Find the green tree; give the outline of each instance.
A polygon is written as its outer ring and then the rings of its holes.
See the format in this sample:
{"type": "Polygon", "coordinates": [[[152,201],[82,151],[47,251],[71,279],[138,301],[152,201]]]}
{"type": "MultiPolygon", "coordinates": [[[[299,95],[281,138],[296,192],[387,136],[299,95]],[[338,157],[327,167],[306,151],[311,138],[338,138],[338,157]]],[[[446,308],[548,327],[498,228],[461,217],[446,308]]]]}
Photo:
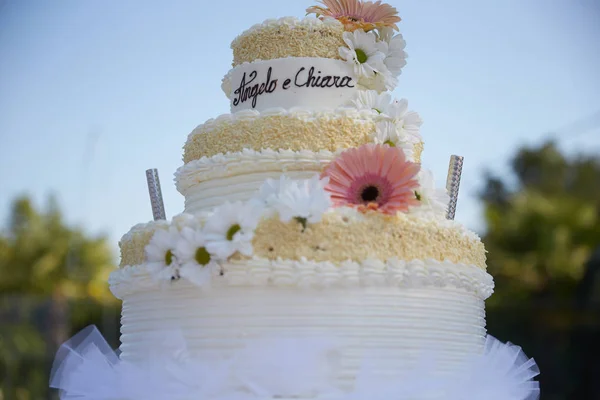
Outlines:
{"type": "MultiPolygon", "coordinates": [[[[55,350],[76,331],[90,323],[102,325],[104,318],[114,319],[114,315],[118,315],[118,304],[109,291],[106,281],[109,273],[114,267],[112,255],[104,237],[89,237],[80,229],[67,226],[54,200],[50,199],[45,210],[38,211],[28,198],[23,197],[14,201],[6,229],[0,235],[0,318],[2,322],[0,329],[0,399],[30,400],[52,397],[48,388],[48,377],[55,350]]],[[[109,336],[116,337],[112,331],[109,336]]]]}
{"type": "Polygon", "coordinates": [[[600,249],[600,159],[588,156],[566,158],[553,143],[547,143],[537,148],[526,148],[519,151],[512,161],[512,176],[500,178],[489,175],[481,197],[484,202],[487,231],[483,238],[488,250],[488,271],[495,277],[496,285],[495,293],[488,302],[488,327],[491,333],[524,345],[526,351],[535,357],[542,371],[541,380],[543,399],[600,398],[600,391],[595,379],[587,379],[583,365],[599,365],[592,358],[594,345],[600,354],[597,342],[600,338],[600,274],[593,254],[600,249]]]}

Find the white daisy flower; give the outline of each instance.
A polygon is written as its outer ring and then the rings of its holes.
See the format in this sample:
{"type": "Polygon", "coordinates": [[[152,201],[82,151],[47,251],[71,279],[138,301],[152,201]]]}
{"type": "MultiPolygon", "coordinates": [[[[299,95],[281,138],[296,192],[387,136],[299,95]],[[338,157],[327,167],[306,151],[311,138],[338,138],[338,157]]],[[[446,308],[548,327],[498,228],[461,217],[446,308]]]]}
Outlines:
{"type": "Polygon", "coordinates": [[[179,232],[175,227],[171,226],[168,230],[161,229],[156,231],[145,248],[145,252],[147,264],[149,270],[154,279],[159,280],[174,280],[179,278],[179,264],[175,252],[180,236],[179,232]]]}
{"type": "Polygon", "coordinates": [[[325,190],[329,178],[321,179],[317,174],[310,179],[295,181],[288,180],[281,188],[280,192],[277,196],[274,206],[278,213],[281,221],[288,222],[295,218],[299,222],[306,228],[306,224],[320,222],[323,214],[331,207],[330,193],[325,190]]]}
{"type": "Polygon", "coordinates": [[[253,253],[252,242],[254,235],[254,231],[262,215],[262,210],[253,202],[245,203],[239,202],[231,203],[228,202],[216,208],[206,222],[204,229],[207,251],[218,260],[225,260],[232,255],[238,252],[249,257],[253,253]]]}
{"type": "Polygon", "coordinates": [[[384,144],[389,146],[394,147],[400,142],[400,138],[398,134],[398,130],[393,122],[387,121],[381,121],[376,124],[376,131],[372,135],[373,139],[376,144],[384,144]]]}
{"type": "Polygon", "coordinates": [[[401,34],[394,35],[393,29],[389,28],[385,28],[381,30],[380,37],[382,45],[380,47],[385,56],[383,62],[392,75],[396,77],[400,75],[402,69],[406,64],[407,55],[405,51],[406,43],[401,34]]]}
{"type": "Polygon", "coordinates": [[[287,176],[281,175],[279,179],[268,179],[264,181],[256,195],[250,199],[249,203],[262,208],[266,211],[262,214],[266,217],[271,217],[275,212],[274,205],[281,190],[281,188],[289,185],[291,181],[287,176]]]}
{"type": "Polygon", "coordinates": [[[352,100],[352,104],[360,110],[366,109],[375,111],[379,114],[387,115],[389,112],[389,108],[392,102],[392,98],[390,93],[386,92],[380,93],[375,90],[359,90],[356,95],[356,99],[352,100]]]}
{"type": "Polygon", "coordinates": [[[185,227],[180,231],[180,238],[174,251],[180,266],[180,276],[188,280],[198,286],[209,286],[212,275],[219,269],[219,266],[206,248],[206,241],[205,236],[202,230],[185,227]]]}
{"type": "Polygon", "coordinates": [[[355,74],[359,77],[366,77],[370,78],[375,76],[376,72],[383,72],[386,68],[383,62],[385,55],[381,50],[379,45],[376,40],[377,38],[373,32],[365,32],[360,29],[353,32],[344,32],[343,39],[348,47],[339,47],[339,53],[342,58],[353,65],[355,74]]]}
{"type": "Polygon", "coordinates": [[[400,100],[395,100],[388,109],[388,115],[397,126],[400,131],[400,136],[405,136],[416,143],[421,141],[420,128],[422,124],[422,120],[419,115],[419,114],[413,111],[408,111],[408,102],[405,98],[400,100]]]}
{"type": "Polygon", "coordinates": [[[394,122],[388,121],[381,121],[376,124],[376,130],[372,135],[374,143],[378,144],[387,145],[393,147],[398,147],[402,149],[408,159],[413,159],[414,154],[413,151],[414,145],[410,139],[405,135],[402,132],[394,122]]]}
{"type": "Polygon", "coordinates": [[[375,73],[373,77],[364,77],[360,78],[358,82],[360,86],[365,88],[374,90],[380,93],[386,91],[392,91],[397,87],[398,81],[396,77],[392,75],[383,63],[380,71],[375,73]]]}
{"type": "Polygon", "coordinates": [[[278,180],[268,178],[261,186],[259,190],[259,198],[264,199],[265,205],[269,205],[274,197],[278,195],[281,189],[281,187],[287,185],[285,184],[291,180],[286,176],[282,174],[278,180]]]}
{"type": "Polygon", "coordinates": [[[394,36],[396,31],[392,28],[383,27],[377,31],[378,33],[378,39],[380,42],[384,42],[389,44],[391,40],[394,36]]]}
{"type": "Polygon", "coordinates": [[[438,215],[446,215],[449,199],[446,189],[438,188],[435,187],[435,183],[433,175],[430,171],[422,169],[417,176],[420,184],[419,188],[415,191],[415,195],[422,204],[410,211],[423,212],[431,212],[438,215]]]}

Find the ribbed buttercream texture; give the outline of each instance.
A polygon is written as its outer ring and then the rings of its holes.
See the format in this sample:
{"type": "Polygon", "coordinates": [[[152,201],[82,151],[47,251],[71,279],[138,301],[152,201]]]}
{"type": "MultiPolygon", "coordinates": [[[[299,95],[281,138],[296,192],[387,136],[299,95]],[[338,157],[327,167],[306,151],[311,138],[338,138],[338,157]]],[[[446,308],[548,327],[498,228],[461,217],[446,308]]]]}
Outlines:
{"type": "Polygon", "coordinates": [[[313,288],[249,287],[220,287],[206,292],[192,287],[180,287],[174,290],[168,288],[131,294],[124,299],[122,319],[122,358],[128,360],[140,360],[155,347],[165,345],[154,341],[149,333],[167,329],[181,330],[193,357],[213,356],[228,357],[249,339],[269,337],[309,337],[334,339],[342,348],[339,379],[345,382],[353,378],[363,357],[369,357],[377,373],[392,375],[411,366],[411,361],[432,351],[436,356],[436,369],[449,372],[468,355],[482,351],[485,334],[485,316],[483,300],[472,293],[452,288],[427,288],[366,287],[317,289],[313,288]]]}

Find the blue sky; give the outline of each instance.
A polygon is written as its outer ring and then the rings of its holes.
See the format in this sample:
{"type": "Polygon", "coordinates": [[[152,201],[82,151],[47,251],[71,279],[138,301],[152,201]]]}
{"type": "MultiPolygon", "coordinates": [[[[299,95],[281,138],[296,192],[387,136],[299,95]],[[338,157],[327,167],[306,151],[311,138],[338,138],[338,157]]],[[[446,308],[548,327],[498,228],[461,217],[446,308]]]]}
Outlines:
{"type": "MultiPolygon", "coordinates": [[[[282,0],[158,1],[0,0],[0,218],[5,219],[12,198],[27,192],[41,203],[47,194],[55,193],[70,223],[82,225],[91,233],[107,233],[114,243],[134,224],[152,219],[144,173],[147,168],[159,168],[168,217],[183,211],[183,199],[172,183],[173,172],[181,165],[182,147],[189,132],[201,122],[229,111],[228,101],[220,89],[220,81],[229,69],[232,57],[229,45],[235,36],[253,24],[272,17],[301,16],[314,1],[282,0]]],[[[422,131],[425,141],[424,165],[435,172],[439,185],[444,184],[450,154],[464,155],[465,165],[456,218],[475,230],[483,229],[477,195],[485,169],[507,174],[507,159],[523,144],[539,144],[553,132],[562,148],[569,153],[600,153],[600,5],[594,0],[512,0],[496,1],[466,0],[391,0],[403,19],[400,28],[406,40],[409,59],[394,95],[406,98],[425,121],[422,131]]]]}

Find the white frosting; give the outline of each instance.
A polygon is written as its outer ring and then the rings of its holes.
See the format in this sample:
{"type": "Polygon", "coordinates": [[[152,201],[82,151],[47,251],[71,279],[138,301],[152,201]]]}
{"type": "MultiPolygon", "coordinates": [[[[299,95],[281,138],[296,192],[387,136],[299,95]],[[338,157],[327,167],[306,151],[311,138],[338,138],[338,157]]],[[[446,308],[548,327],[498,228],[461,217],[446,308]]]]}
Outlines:
{"type": "Polygon", "coordinates": [[[305,150],[296,152],[289,150],[274,151],[269,149],[258,151],[245,149],[245,151],[202,158],[188,163],[176,171],[175,178],[177,188],[185,197],[185,212],[194,213],[210,210],[224,201],[246,200],[253,196],[264,181],[269,178],[277,179],[283,174],[294,179],[306,179],[320,173],[324,167],[334,159],[335,154],[328,151],[313,152],[305,150]]]}
{"type": "MultiPolygon", "coordinates": [[[[412,358],[423,351],[434,350],[437,357],[436,370],[451,371],[466,355],[481,352],[485,334],[485,316],[483,300],[464,278],[449,279],[441,263],[437,273],[428,262],[382,273],[380,264],[362,265],[362,269],[351,273],[321,265],[314,265],[301,276],[291,263],[282,263],[277,275],[266,265],[248,264],[249,274],[229,271],[220,279],[223,283],[209,291],[199,289],[181,281],[165,285],[162,290],[148,290],[136,292],[118,291],[123,298],[121,358],[130,361],[141,360],[148,351],[165,343],[154,342],[150,333],[166,329],[182,330],[192,356],[207,357],[216,355],[227,357],[249,339],[292,336],[334,338],[341,348],[339,380],[348,381],[355,377],[361,358],[367,354],[373,363],[371,367],[384,374],[399,373],[412,358]],[[380,285],[382,274],[391,274],[397,278],[385,278],[386,285],[380,285]]],[[[452,266],[465,271],[476,271],[476,267],[452,266]]]]}
{"type": "MultiPolygon", "coordinates": [[[[256,194],[258,189],[266,179],[270,178],[274,179],[278,179],[283,172],[280,170],[274,170],[265,172],[249,173],[239,176],[226,177],[216,180],[206,181],[193,186],[188,189],[185,194],[185,212],[195,214],[206,212],[227,201],[231,202],[242,201],[246,201],[256,194]]],[[[320,171],[307,171],[286,171],[285,174],[292,179],[308,179],[320,171]]]]}
{"type": "MultiPolygon", "coordinates": [[[[386,262],[370,258],[361,262],[346,261],[338,265],[328,262],[315,262],[304,259],[299,261],[289,260],[271,260],[254,257],[249,260],[223,263],[224,276],[214,275],[212,287],[243,286],[264,286],[318,288],[369,286],[412,288],[423,287],[453,288],[463,290],[485,300],[492,294],[494,285],[492,276],[476,266],[433,260],[415,260],[408,262],[392,258],[386,262]]],[[[111,290],[115,296],[122,299],[136,292],[160,289],[162,284],[152,279],[150,272],[146,264],[135,266],[127,266],[113,272],[109,279],[111,290]]],[[[175,283],[168,282],[161,287],[165,290],[175,290],[189,286],[186,282],[180,281],[175,283]]]]}
{"type": "Polygon", "coordinates": [[[335,158],[337,154],[326,150],[315,152],[305,150],[299,151],[266,149],[259,151],[245,149],[241,152],[222,154],[210,157],[204,157],[198,160],[191,161],[178,169],[175,174],[177,189],[183,194],[191,186],[207,180],[246,173],[250,169],[256,172],[267,172],[273,170],[273,165],[277,165],[276,169],[280,171],[301,170],[319,170],[335,158]]]}
{"type": "Polygon", "coordinates": [[[226,94],[231,100],[230,107],[232,112],[248,109],[254,109],[260,111],[275,107],[289,108],[296,107],[304,107],[316,110],[332,110],[345,104],[354,98],[357,90],[357,84],[352,66],[344,61],[326,58],[291,57],[271,60],[247,62],[237,66],[230,71],[223,80],[222,87],[226,94]]]}
{"type": "Polygon", "coordinates": [[[283,17],[276,19],[267,19],[261,23],[256,24],[244,31],[234,39],[231,45],[232,48],[237,45],[237,41],[242,37],[272,27],[282,26],[310,28],[318,29],[324,26],[342,26],[341,22],[333,18],[325,18],[322,20],[313,16],[309,16],[301,19],[295,17],[291,17],[283,17]]]}

